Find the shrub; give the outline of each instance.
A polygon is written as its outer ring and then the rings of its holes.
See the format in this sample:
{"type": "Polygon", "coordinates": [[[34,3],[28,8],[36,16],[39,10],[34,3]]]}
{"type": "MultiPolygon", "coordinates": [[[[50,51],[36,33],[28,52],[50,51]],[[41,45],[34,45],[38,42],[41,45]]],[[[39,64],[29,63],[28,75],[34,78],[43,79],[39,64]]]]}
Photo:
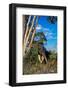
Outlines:
{"type": "Polygon", "coordinates": [[[51,52],[49,56],[49,59],[52,60],[56,60],[57,58],[57,53],[51,52]]]}
{"type": "Polygon", "coordinates": [[[38,49],[36,48],[31,48],[27,54],[25,55],[24,60],[25,61],[27,62],[25,63],[30,63],[34,64],[38,62],[38,49]]]}

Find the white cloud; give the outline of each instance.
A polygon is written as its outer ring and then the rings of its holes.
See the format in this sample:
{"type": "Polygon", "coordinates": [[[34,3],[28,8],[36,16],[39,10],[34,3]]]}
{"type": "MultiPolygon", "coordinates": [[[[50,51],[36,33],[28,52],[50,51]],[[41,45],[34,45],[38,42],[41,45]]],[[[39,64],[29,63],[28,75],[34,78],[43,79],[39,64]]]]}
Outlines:
{"type": "Polygon", "coordinates": [[[40,24],[35,28],[38,30],[42,29],[42,26],[40,24]]]}
{"type": "Polygon", "coordinates": [[[45,35],[47,38],[48,39],[57,39],[57,36],[54,35],[56,34],[48,31],[47,32],[46,30],[45,35]]]}
{"type": "Polygon", "coordinates": [[[43,26],[39,24],[36,28],[38,30],[42,29],[44,31],[49,31],[49,29],[44,27],[41,27],[43,26]]]}
{"type": "Polygon", "coordinates": [[[50,32],[49,35],[53,35],[54,34],[50,32]]]}
{"type": "Polygon", "coordinates": [[[45,32],[45,36],[48,36],[48,32],[45,32]]]}
{"type": "Polygon", "coordinates": [[[50,35],[50,37],[49,35],[47,39],[53,39],[53,40],[58,38],[53,36],[50,35]]]}
{"type": "Polygon", "coordinates": [[[43,28],[44,31],[49,31],[49,29],[44,27],[43,28]]]}
{"type": "Polygon", "coordinates": [[[54,34],[52,32],[46,31],[45,34],[45,36],[52,36],[54,34]]]}

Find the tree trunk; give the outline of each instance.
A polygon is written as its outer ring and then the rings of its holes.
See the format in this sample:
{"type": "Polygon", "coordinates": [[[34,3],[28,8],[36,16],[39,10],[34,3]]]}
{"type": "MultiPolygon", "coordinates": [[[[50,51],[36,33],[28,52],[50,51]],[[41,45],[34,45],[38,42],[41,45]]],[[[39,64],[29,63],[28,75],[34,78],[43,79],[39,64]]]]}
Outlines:
{"type": "Polygon", "coordinates": [[[32,21],[32,24],[29,30],[29,32],[27,36],[25,41],[24,42],[24,53],[28,42],[29,37],[33,27],[36,16],[35,15],[32,21]]]}
{"type": "Polygon", "coordinates": [[[31,16],[30,15],[27,23],[26,31],[24,37],[24,42],[26,39],[26,37],[29,30],[28,31],[30,20],[31,20],[31,16]]]}
{"type": "Polygon", "coordinates": [[[33,40],[35,35],[37,24],[38,26],[38,18],[40,17],[37,17],[36,20],[36,25],[34,30],[32,34],[32,37],[28,47],[30,50],[30,48],[32,45],[33,40]]]}
{"type": "Polygon", "coordinates": [[[29,49],[32,45],[32,44],[34,37],[36,30],[37,29],[34,29],[31,40],[28,47],[29,49]]]}

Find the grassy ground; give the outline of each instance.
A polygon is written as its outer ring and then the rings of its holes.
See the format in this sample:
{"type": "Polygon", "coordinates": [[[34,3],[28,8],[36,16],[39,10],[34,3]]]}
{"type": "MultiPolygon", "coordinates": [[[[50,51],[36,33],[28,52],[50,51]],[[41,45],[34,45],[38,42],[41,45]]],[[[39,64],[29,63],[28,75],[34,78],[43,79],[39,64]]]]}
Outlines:
{"type": "Polygon", "coordinates": [[[38,62],[39,63],[35,63],[29,62],[29,64],[27,60],[26,59],[23,63],[23,73],[24,75],[31,74],[42,74],[53,73],[57,73],[57,60],[48,60],[48,63],[47,64],[43,63],[42,64],[38,62]]]}

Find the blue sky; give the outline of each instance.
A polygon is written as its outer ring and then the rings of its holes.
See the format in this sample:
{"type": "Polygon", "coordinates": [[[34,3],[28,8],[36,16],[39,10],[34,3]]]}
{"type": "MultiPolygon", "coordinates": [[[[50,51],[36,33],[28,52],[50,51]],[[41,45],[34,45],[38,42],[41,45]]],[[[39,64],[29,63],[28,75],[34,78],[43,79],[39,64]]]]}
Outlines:
{"type": "Polygon", "coordinates": [[[36,28],[36,32],[43,32],[45,35],[47,39],[47,43],[44,43],[44,47],[46,47],[48,51],[49,50],[57,50],[57,22],[54,24],[49,23],[47,19],[49,17],[47,16],[40,16],[38,23],[38,26],[36,28]]]}

